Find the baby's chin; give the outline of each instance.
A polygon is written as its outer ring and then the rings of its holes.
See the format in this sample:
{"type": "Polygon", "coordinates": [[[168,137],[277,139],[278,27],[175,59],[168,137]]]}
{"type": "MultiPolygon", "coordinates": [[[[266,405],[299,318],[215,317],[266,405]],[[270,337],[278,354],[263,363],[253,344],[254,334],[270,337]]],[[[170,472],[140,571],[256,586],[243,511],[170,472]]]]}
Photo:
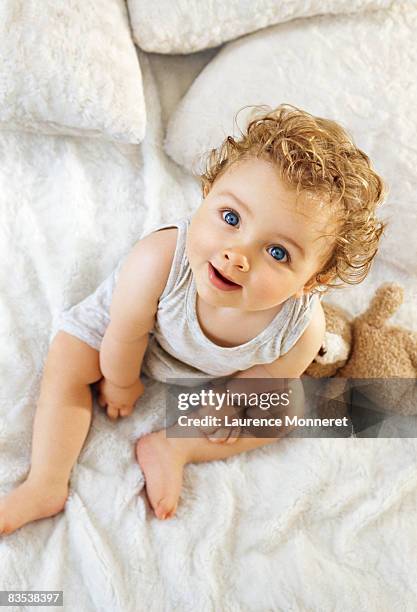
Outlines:
{"type": "Polygon", "coordinates": [[[244,289],[236,292],[227,292],[221,293],[214,292],[209,288],[201,286],[200,291],[196,282],[196,289],[200,299],[208,305],[214,308],[229,308],[239,310],[244,314],[252,313],[252,314],[264,312],[273,311],[273,314],[278,313],[282,306],[282,304],[277,305],[273,303],[267,302],[264,303],[257,300],[250,300],[247,295],[244,289]]]}
{"type": "Polygon", "coordinates": [[[198,284],[196,282],[196,289],[200,299],[201,299],[207,304],[213,307],[217,307],[228,308],[226,307],[244,309],[244,302],[241,297],[236,295],[237,292],[224,292],[217,291],[206,286],[200,286],[200,290],[198,284]]]}

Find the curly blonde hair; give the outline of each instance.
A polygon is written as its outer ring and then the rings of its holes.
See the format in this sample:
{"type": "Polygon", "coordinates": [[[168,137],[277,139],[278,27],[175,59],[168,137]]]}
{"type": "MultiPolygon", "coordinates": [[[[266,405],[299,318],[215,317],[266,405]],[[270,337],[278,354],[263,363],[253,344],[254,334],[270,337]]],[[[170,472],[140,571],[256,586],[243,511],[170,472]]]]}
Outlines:
{"type": "Polygon", "coordinates": [[[254,114],[240,138],[227,137],[219,147],[208,152],[205,162],[205,171],[200,176],[203,194],[207,194],[216,179],[233,164],[241,160],[257,157],[274,163],[282,180],[289,186],[296,189],[297,194],[306,193],[333,206],[332,217],[335,221],[335,234],[326,234],[334,239],[333,251],[316,277],[322,293],[331,288],[343,287],[345,283],[353,285],[362,282],[368,274],[386,224],[376,218],[375,210],[383,201],[387,192],[387,188],[380,176],[373,170],[369,157],[355,145],[350,135],[335,121],[314,116],[290,104],[282,104],[274,110],[254,114]],[[343,283],[329,282],[339,278],[343,283]]]}

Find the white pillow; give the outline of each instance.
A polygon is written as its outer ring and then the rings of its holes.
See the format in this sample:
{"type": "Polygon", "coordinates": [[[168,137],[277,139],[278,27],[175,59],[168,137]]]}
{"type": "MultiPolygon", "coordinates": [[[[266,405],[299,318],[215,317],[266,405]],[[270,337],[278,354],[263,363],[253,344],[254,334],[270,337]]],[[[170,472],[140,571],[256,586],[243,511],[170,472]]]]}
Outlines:
{"type": "MultiPolygon", "coordinates": [[[[398,136],[409,141],[407,150],[415,146],[410,131],[415,135],[417,120],[416,104],[417,96],[417,81],[414,77],[417,55],[415,36],[417,29],[417,9],[408,4],[399,2],[388,10],[349,16],[327,16],[295,21],[266,29],[225,45],[197,77],[168,122],[165,149],[169,156],[190,172],[199,171],[202,167],[199,160],[210,148],[218,146],[226,136],[240,134],[233,118],[242,107],[250,105],[237,114],[238,127],[245,127],[253,105],[267,105],[274,108],[281,103],[293,104],[313,114],[341,122],[353,135],[364,150],[381,158],[388,154],[386,142],[396,143],[398,136]]],[[[400,152],[395,145],[397,159],[400,152]]]]}
{"type": "Polygon", "coordinates": [[[239,129],[245,129],[251,108],[243,110],[237,115],[237,127],[233,120],[237,111],[246,105],[267,105],[274,108],[281,103],[293,104],[313,114],[338,121],[352,134],[357,145],[369,155],[376,169],[387,182],[390,190],[388,199],[380,214],[390,222],[381,249],[386,262],[400,269],[415,270],[417,253],[413,227],[417,227],[417,81],[414,74],[417,63],[417,6],[407,2],[398,2],[388,10],[353,16],[316,17],[275,26],[226,45],[198,76],[169,121],[164,147],[170,157],[193,174],[199,174],[204,168],[204,154],[221,143],[227,135],[239,136],[239,129]]]}
{"type": "Polygon", "coordinates": [[[157,0],[128,0],[128,4],[135,43],[145,51],[163,53],[189,53],[215,46],[243,35],[271,25],[291,20],[295,18],[323,14],[350,13],[366,9],[371,10],[388,7],[393,0],[157,0]]]}
{"type": "Polygon", "coordinates": [[[0,129],[17,129],[48,134],[66,134],[78,136],[99,136],[112,140],[138,144],[144,137],[146,120],[141,73],[135,48],[130,34],[127,11],[123,0],[62,0],[43,2],[36,0],[2,0],[0,7],[0,129]]]}

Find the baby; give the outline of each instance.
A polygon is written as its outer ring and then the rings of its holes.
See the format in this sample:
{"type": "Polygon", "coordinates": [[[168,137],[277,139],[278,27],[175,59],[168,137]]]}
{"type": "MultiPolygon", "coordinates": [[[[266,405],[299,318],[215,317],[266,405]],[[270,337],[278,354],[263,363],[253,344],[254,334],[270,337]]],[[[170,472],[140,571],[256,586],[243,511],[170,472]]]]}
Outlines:
{"type": "MultiPolygon", "coordinates": [[[[202,179],[203,202],[192,216],[159,227],[139,241],[107,280],[90,296],[63,314],[47,357],[34,424],[31,465],[27,480],[0,501],[0,533],[8,534],[30,521],[54,515],[65,508],[70,475],[87,435],[92,417],[92,385],[97,383],[98,401],[111,419],[128,416],[145,389],[139,374],[165,381],[169,378],[299,378],[318,353],[324,339],[325,323],[320,297],[329,288],[362,282],[368,272],[384,228],[374,214],[385,193],[383,181],[372,168],[369,159],[336,122],[313,116],[290,105],[280,105],[276,110],[254,116],[239,140],[229,136],[217,150],[211,150],[202,179]]],[[[278,438],[224,436],[215,444],[206,432],[197,429],[193,438],[171,437],[163,430],[141,437],[136,445],[136,456],[145,477],[147,497],[158,519],[174,516],[181,490],[183,469],[186,463],[217,460],[273,442],[278,438]]]]}

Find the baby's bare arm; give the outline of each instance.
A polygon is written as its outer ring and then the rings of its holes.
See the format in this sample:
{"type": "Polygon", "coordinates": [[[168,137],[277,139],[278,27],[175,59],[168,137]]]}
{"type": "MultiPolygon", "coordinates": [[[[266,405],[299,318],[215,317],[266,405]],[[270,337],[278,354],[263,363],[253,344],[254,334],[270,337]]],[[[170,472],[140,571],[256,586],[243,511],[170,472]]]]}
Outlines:
{"type": "MultiPolygon", "coordinates": [[[[148,342],[148,335],[153,327],[159,298],[166,284],[175,250],[177,229],[173,228],[153,233],[139,241],[134,247],[121,268],[112,299],[110,314],[110,322],[104,335],[100,351],[100,367],[105,380],[112,384],[107,384],[107,392],[110,393],[112,387],[119,389],[130,389],[138,383],[142,362],[148,342]]],[[[123,391],[117,391],[118,398],[123,396],[123,391]]]]}

